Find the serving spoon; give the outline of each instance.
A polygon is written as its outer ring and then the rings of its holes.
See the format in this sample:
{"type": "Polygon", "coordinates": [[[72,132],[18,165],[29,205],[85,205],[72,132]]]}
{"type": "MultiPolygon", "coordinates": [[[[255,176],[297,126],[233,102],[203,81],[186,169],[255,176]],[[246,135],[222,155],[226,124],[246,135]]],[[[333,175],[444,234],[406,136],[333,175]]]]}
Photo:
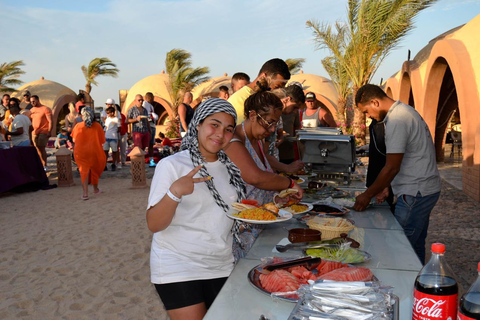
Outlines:
{"type": "Polygon", "coordinates": [[[276,245],[276,250],[279,252],[285,252],[290,249],[305,249],[322,248],[326,248],[324,247],[331,248],[337,248],[341,246],[338,244],[324,243],[326,244],[310,244],[307,242],[303,242],[301,243],[292,243],[285,245],[276,245]]]}

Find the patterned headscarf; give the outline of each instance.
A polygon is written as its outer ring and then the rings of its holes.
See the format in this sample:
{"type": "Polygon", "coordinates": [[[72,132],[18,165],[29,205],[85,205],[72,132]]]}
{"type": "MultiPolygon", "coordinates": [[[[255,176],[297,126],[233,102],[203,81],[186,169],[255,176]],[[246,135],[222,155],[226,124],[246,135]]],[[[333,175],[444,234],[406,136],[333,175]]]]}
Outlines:
{"type": "MultiPolygon", "coordinates": [[[[182,138],[181,150],[190,150],[190,156],[194,166],[197,166],[205,162],[198,147],[198,132],[197,127],[202,120],[211,115],[216,113],[223,112],[233,116],[235,124],[236,123],[237,115],[233,106],[225,100],[217,98],[212,98],[202,102],[196,109],[193,118],[189,124],[186,135],[182,138]]],[[[226,167],[230,177],[229,183],[235,187],[237,193],[238,201],[244,198],[246,190],[245,183],[241,177],[240,171],[236,165],[232,162],[230,160],[223,150],[218,151],[218,158],[226,167]]],[[[216,189],[212,180],[207,180],[206,183],[211,194],[212,194],[217,205],[227,212],[229,208],[216,189]]],[[[205,167],[202,167],[199,172],[202,177],[208,177],[209,175],[205,167]]]]}
{"type": "Polygon", "coordinates": [[[85,107],[81,109],[81,114],[85,123],[86,127],[91,127],[95,116],[93,110],[89,107],[85,107]]]}

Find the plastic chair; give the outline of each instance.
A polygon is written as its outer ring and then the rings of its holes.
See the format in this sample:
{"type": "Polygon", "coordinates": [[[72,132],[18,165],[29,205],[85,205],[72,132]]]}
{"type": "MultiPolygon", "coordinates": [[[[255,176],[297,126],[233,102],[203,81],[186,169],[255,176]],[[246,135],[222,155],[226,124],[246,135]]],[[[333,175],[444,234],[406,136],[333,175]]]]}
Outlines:
{"type": "Polygon", "coordinates": [[[450,132],[452,140],[452,147],[450,157],[453,157],[454,155],[455,146],[457,147],[457,151],[459,156],[461,155],[462,149],[462,143],[461,132],[455,131],[452,131],[450,132]]]}

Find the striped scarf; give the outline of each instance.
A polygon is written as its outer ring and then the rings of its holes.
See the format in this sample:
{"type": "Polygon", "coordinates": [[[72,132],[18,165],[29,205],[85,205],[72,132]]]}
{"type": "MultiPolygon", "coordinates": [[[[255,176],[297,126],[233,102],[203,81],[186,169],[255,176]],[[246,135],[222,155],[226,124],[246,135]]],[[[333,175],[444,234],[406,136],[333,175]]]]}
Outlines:
{"type": "MultiPolygon", "coordinates": [[[[215,113],[223,112],[233,116],[235,124],[236,123],[237,115],[233,106],[225,100],[217,98],[211,98],[201,103],[196,109],[193,118],[189,124],[186,135],[182,138],[181,150],[189,150],[191,159],[195,167],[205,162],[198,146],[198,132],[197,127],[203,119],[215,113]]],[[[218,160],[225,165],[230,177],[229,183],[235,187],[237,194],[238,201],[245,198],[246,189],[244,180],[242,180],[240,171],[236,165],[232,162],[230,160],[223,150],[218,151],[218,160]]],[[[229,208],[216,189],[212,180],[207,180],[205,182],[217,205],[227,212],[229,208]]],[[[200,170],[199,173],[202,177],[208,177],[209,175],[204,165],[200,170]]]]}

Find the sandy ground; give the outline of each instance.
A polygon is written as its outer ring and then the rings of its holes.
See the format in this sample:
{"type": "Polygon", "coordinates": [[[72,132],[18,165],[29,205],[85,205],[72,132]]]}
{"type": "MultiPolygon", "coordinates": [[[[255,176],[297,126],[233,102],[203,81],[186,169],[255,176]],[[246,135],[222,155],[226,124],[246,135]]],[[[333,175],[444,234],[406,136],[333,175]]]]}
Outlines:
{"type": "MultiPolygon", "coordinates": [[[[79,175],[75,172],[75,186],[20,194],[5,194],[0,196],[0,319],[169,319],[162,304],[149,280],[149,254],[152,235],[146,227],[145,212],[149,189],[131,189],[130,173],[128,167],[115,172],[105,171],[100,181],[101,195],[91,195],[89,201],[82,201],[79,175]]],[[[446,181],[442,182],[442,196],[432,214],[427,242],[441,241],[447,244],[447,259],[465,289],[476,277],[476,267],[480,257],[480,206],[446,181]]],[[[55,158],[49,156],[49,183],[56,183],[55,158]]],[[[147,167],[147,178],[152,178],[154,169],[147,167]]]]}
{"type": "MultiPolygon", "coordinates": [[[[0,195],[0,319],[22,318],[27,319],[169,319],[163,306],[149,279],[149,258],[151,233],[146,227],[145,212],[149,189],[130,189],[132,180],[110,177],[107,173],[99,185],[103,193],[95,196],[91,195],[88,201],[81,200],[80,178],[75,178],[76,186],[19,194],[0,195]]],[[[127,175],[128,169],[122,169],[125,173],[120,175],[127,175]]],[[[51,177],[51,183],[56,181],[51,177]]]]}

